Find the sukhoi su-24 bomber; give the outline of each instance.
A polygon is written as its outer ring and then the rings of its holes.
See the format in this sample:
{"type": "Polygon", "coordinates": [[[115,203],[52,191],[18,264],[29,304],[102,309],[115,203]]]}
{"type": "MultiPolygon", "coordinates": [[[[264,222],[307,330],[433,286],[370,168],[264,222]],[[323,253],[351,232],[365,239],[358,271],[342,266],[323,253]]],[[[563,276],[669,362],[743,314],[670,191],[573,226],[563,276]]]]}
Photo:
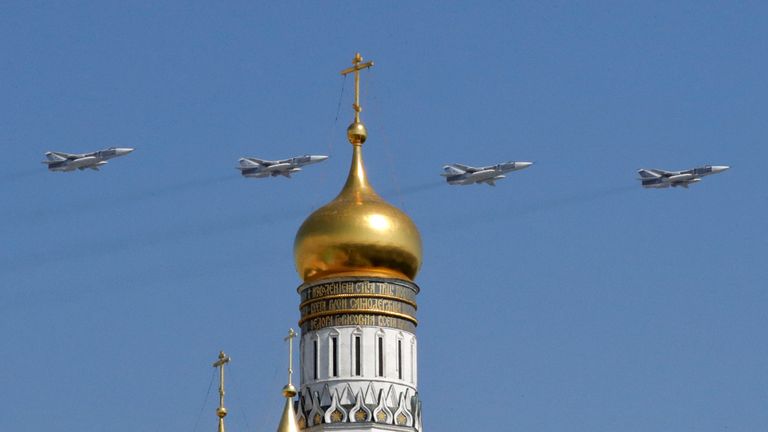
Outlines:
{"type": "Polygon", "coordinates": [[[305,155],[281,160],[266,160],[250,157],[240,158],[238,168],[244,177],[258,178],[282,176],[290,178],[292,174],[301,171],[301,167],[311,164],[321,162],[329,158],[324,155],[305,155]]]}
{"type": "Polygon", "coordinates": [[[71,154],[67,153],[50,151],[45,153],[46,158],[42,163],[47,164],[49,170],[62,172],[73,171],[77,169],[81,170],[90,169],[98,171],[100,167],[108,163],[107,160],[117,157],[126,155],[135,150],[132,148],[120,148],[110,147],[110,148],[90,153],[80,154],[71,154]]]}
{"type": "Polygon", "coordinates": [[[509,172],[520,170],[531,166],[534,162],[520,162],[510,161],[490,166],[480,167],[474,167],[456,163],[443,166],[444,171],[441,175],[445,177],[448,184],[455,185],[464,185],[484,183],[494,187],[496,181],[506,178],[505,174],[509,172]]]}
{"type": "Polygon", "coordinates": [[[730,168],[727,166],[716,166],[706,165],[704,166],[682,171],[667,171],[659,169],[642,169],[638,170],[639,178],[644,188],[657,188],[678,187],[688,188],[689,185],[700,182],[703,177],[713,174],[720,173],[730,168]]]}

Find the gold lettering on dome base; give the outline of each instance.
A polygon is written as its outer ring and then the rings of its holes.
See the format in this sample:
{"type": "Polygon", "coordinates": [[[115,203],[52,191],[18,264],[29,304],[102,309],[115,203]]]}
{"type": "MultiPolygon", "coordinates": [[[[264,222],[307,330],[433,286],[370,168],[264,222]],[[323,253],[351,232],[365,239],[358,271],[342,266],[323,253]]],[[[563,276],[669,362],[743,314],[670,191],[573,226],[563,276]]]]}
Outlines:
{"type": "Polygon", "coordinates": [[[396,312],[392,312],[379,310],[367,310],[345,309],[333,311],[321,312],[316,314],[303,316],[299,321],[299,325],[301,325],[307,321],[312,319],[326,316],[339,315],[355,314],[378,315],[387,316],[401,319],[412,322],[414,324],[418,324],[418,321],[413,317],[409,315],[396,312]]]}
{"type": "Polygon", "coordinates": [[[415,297],[419,290],[416,285],[402,281],[372,280],[333,280],[304,285],[298,288],[302,301],[300,305],[301,317],[299,324],[303,331],[311,331],[333,326],[348,326],[352,325],[390,327],[413,332],[418,323],[415,317],[417,308],[415,297]]]}
{"type": "Polygon", "coordinates": [[[411,332],[415,332],[415,323],[395,317],[369,314],[339,314],[337,315],[331,315],[313,318],[303,322],[301,328],[303,332],[319,330],[326,327],[347,326],[364,326],[387,327],[411,332]]]}
{"type": "Polygon", "coordinates": [[[330,299],[341,298],[376,298],[392,300],[404,303],[410,305],[415,309],[417,308],[417,304],[415,302],[403,297],[385,295],[377,294],[335,294],[317,298],[313,298],[305,301],[300,304],[300,308],[317,302],[330,299]]]}
{"type": "Polygon", "coordinates": [[[415,303],[415,297],[417,292],[417,288],[406,285],[380,281],[371,281],[343,282],[335,281],[315,284],[310,286],[300,287],[301,298],[302,302],[323,297],[338,295],[375,295],[385,297],[393,297],[402,298],[415,303]]]}
{"type": "Polygon", "coordinates": [[[345,310],[350,310],[372,312],[390,312],[408,315],[415,318],[416,313],[416,309],[411,305],[397,301],[386,299],[364,298],[340,298],[326,300],[322,299],[315,301],[300,308],[302,317],[324,313],[345,310]]]}
{"type": "MultiPolygon", "coordinates": [[[[400,303],[396,303],[383,307],[363,307],[333,308],[327,307],[323,302],[314,304],[310,307],[305,307],[301,309],[302,323],[304,319],[311,319],[319,316],[332,315],[342,313],[357,313],[380,314],[390,314],[396,316],[402,316],[409,320],[416,320],[416,313],[411,306],[400,303]],[[319,305],[321,307],[313,307],[319,305]]],[[[352,302],[356,299],[348,299],[352,302]]]]}
{"type": "Polygon", "coordinates": [[[326,310],[326,303],[324,302],[317,302],[310,305],[310,309],[309,313],[313,314],[315,313],[322,312],[326,310]]]}

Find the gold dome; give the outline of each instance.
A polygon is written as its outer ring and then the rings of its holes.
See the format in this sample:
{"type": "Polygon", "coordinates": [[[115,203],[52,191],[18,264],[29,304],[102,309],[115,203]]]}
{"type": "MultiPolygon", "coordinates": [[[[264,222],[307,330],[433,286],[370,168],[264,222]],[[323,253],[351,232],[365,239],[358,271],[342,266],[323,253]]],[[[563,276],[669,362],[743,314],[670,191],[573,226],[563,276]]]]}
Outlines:
{"type": "Polygon", "coordinates": [[[339,195],[332,201],[311,214],[303,223],[296,236],[294,246],[296,270],[305,282],[337,276],[367,276],[390,277],[413,280],[421,266],[422,250],[420,235],[416,226],[405,213],[383,200],[368,183],[363,163],[361,143],[351,138],[355,135],[349,134],[353,147],[353,157],[347,181],[339,195]]]}

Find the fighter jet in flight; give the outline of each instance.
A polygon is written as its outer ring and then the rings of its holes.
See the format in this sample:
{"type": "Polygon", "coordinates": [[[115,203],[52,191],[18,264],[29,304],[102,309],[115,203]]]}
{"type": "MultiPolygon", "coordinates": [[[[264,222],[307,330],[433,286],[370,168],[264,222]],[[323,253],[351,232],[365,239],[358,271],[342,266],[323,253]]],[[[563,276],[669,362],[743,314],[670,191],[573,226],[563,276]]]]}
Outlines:
{"type": "Polygon", "coordinates": [[[240,158],[238,168],[244,177],[258,178],[262,178],[271,176],[275,177],[281,175],[290,178],[292,174],[301,171],[301,167],[326,160],[329,156],[319,155],[306,155],[285,159],[272,161],[249,157],[240,158]]]}
{"type": "Polygon", "coordinates": [[[518,162],[511,161],[485,167],[474,167],[456,163],[443,166],[444,171],[441,175],[446,177],[447,183],[453,185],[463,185],[484,183],[495,187],[495,182],[505,178],[505,173],[520,170],[531,166],[534,162],[518,162]]]}
{"type": "Polygon", "coordinates": [[[60,172],[72,171],[76,169],[83,170],[87,168],[98,171],[100,167],[108,163],[107,160],[120,156],[126,155],[133,151],[133,148],[118,148],[112,147],[107,149],[85,154],[72,154],[60,152],[45,152],[46,159],[42,163],[47,164],[50,171],[62,171],[60,172]]]}
{"type": "Polygon", "coordinates": [[[689,185],[700,182],[702,177],[713,174],[719,173],[729,169],[729,166],[714,166],[707,165],[683,171],[668,171],[657,169],[642,169],[638,170],[643,188],[655,188],[680,187],[688,188],[689,185]]]}

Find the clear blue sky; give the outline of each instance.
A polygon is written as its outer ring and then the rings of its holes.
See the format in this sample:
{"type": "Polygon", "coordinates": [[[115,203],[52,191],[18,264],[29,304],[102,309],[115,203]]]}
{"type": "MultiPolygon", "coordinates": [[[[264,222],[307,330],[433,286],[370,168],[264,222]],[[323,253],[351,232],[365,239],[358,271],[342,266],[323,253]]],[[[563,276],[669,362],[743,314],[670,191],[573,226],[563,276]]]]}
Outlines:
{"type": "Polygon", "coordinates": [[[381,194],[410,214],[422,231],[425,255],[419,283],[420,388],[427,431],[755,431],[768,429],[768,243],[766,163],[768,8],[763,2],[468,2],[232,2],[214,7],[208,2],[5,2],[0,19],[0,143],[4,163],[0,178],[0,359],[0,431],[194,431],[215,429],[213,396],[201,412],[219,349],[233,356],[228,397],[230,431],[274,430],[280,415],[285,352],[282,336],[298,319],[298,279],[292,260],[293,236],[305,216],[338,193],[352,153],[343,133],[351,118],[351,81],[346,82],[339,120],[335,121],[343,80],[338,73],[358,50],[377,65],[363,76],[363,117],[370,131],[364,154],[371,180],[381,194]],[[439,182],[443,163],[489,164],[507,160],[534,160],[537,164],[492,187],[450,187],[439,182]],[[279,158],[306,153],[330,154],[331,158],[291,179],[245,180],[233,169],[240,155],[279,158]],[[100,172],[48,173],[40,163],[46,150],[84,152],[110,146],[136,147],[134,154],[113,161],[100,172]],[[638,167],[682,169],[706,163],[733,167],[686,190],[642,190],[635,179],[638,167]]]}

